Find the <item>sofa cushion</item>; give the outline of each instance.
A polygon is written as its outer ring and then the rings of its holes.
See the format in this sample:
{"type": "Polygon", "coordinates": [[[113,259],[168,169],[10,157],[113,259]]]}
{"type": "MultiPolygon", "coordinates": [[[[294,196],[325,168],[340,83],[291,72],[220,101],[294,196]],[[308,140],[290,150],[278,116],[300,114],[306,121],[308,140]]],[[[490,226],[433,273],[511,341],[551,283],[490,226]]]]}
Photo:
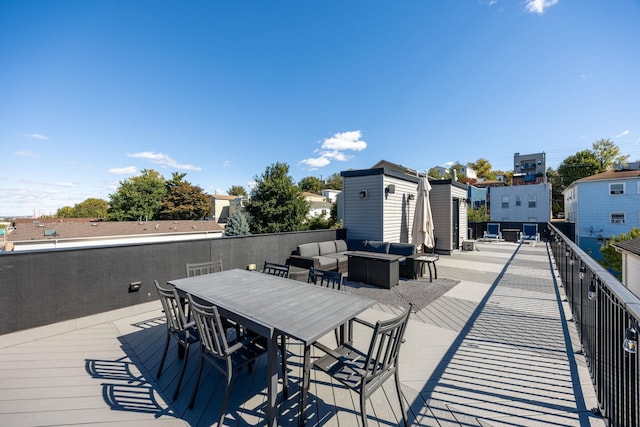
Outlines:
{"type": "Polygon", "coordinates": [[[318,260],[319,265],[320,269],[333,270],[338,268],[338,262],[336,258],[327,256],[317,256],[313,258],[317,260],[318,260]]]}
{"type": "Polygon", "coordinates": [[[298,255],[305,257],[311,257],[318,256],[319,254],[319,250],[318,243],[314,242],[310,243],[298,245],[298,255]]]}
{"type": "Polygon", "coordinates": [[[365,251],[366,247],[367,241],[362,239],[347,239],[346,243],[349,251],[365,251]]]}
{"type": "Polygon", "coordinates": [[[415,245],[408,243],[390,243],[389,250],[389,254],[399,255],[406,256],[413,255],[415,252],[415,245]]]}
{"type": "Polygon", "coordinates": [[[347,244],[345,240],[335,240],[336,250],[336,252],[344,252],[348,250],[347,248],[347,244]]]}
{"type": "Polygon", "coordinates": [[[336,248],[335,243],[334,241],[323,241],[325,242],[320,242],[318,243],[319,251],[319,255],[321,255],[332,254],[336,252],[336,248]]]}
{"type": "Polygon", "coordinates": [[[389,242],[377,241],[367,241],[366,247],[365,250],[370,252],[379,253],[388,253],[389,246],[390,244],[389,242]]]}

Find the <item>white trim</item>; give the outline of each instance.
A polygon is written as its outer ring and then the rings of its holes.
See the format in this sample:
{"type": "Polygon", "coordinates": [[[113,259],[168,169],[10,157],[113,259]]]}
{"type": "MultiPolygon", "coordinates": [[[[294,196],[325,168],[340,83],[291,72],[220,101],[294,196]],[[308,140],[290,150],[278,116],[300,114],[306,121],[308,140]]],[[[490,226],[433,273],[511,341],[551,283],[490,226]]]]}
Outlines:
{"type": "Polygon", "coordinates": [[[626,194],[626,187],[625,182],[612,182],[608,184],[609,190],[609,195],[622,195],[626,194]],[[615,186],[621,185],[622,187],[622,192],[613,192],[612,187],[612,186],[616,185],[615,186]]]}

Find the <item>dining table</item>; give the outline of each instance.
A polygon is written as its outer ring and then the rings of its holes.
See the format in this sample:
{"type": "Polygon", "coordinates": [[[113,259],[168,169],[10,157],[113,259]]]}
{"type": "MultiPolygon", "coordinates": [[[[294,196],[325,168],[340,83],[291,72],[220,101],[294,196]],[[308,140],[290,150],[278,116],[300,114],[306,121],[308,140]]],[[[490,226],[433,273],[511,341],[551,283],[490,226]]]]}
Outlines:
{"type": "MultiPolygon", "coordinates": [[[[322,337],[341,327],[343,333],[338,335],[342,341],[348,339],[343,327],[361,313],[375,304],[374,300],[290,279],[248,270],[232,269],[226,271],[169,281],[181,294],[190,294],[217,307],[221,315],[235,321],[267,339],[267,425],[273,427],[277,426],[278,337],[283,336],[302,341],[304,348],[303,361],[303,373],[299,425],[304,425],[306,420],[305,411],[307,404],[311,370],[310,351],[311,346],[322,337]]],[[[286,399],[288,383],[285,373],[283,377],[283,394],[286,399]]]]}

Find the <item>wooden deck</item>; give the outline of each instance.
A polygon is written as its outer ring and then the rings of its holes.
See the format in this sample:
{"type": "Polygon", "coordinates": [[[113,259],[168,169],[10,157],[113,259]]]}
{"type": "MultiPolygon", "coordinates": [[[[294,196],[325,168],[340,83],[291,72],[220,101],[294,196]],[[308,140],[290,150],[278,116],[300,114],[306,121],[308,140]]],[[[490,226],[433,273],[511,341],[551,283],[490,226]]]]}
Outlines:
{"type": "MultiPolygon", "coordinates": [[[[401,380],[412,426],[487,426],[508,425],[605,426],[604,422],[589,411],[597,405],[583,358],[575,355],[576,334],[562,301],[562,289],[558,284],[545,244],[534,246],[499,243],[480,243],[478,251],[441,256],[438,265],[438,280],[457,280],[458,284],[411,316],[401,355],[401,380]]],[[[186,408],[194,382],[199,348],[193,347],[181,393],[176,401],[170,401],[180,363],[173,346],[162,378],[155,378],[166,330],[159,304],[145,304],[141,313],[79,320],[76,324],[57,325],[0,337],[0,426],[81,425],[180,425],[203,426],[215,424],[224,387],[218,374],[208,369],[193,410],[186,408]]],[[[307,416],[308,426],[360,426],[358,397],[321,372],[313,371],[307,416]]],[[[229,426],[265,426],[266,372],[264,359],[251,375],[245,370],[238,374],[225,422],[229,426]]],[[[279,426],[297,426],[301,364],[300,346],[290,339],[288,365],[293,394],[289,400],[279,400],[279,426]]],[[[397,426],[401,418],[392,380],[368,402],[369,426],[397,426]]],[[[362,315],[369,321],[392,315],[401,309],[380,303],[362,315]]],[[[363,331],[355,331],[361,346],[369,342],[363,331]]],[[[331,346],[333,334],[322,339],[331,346]]],[[[424,286],[431,286],[425,277],[424,286]]]]}

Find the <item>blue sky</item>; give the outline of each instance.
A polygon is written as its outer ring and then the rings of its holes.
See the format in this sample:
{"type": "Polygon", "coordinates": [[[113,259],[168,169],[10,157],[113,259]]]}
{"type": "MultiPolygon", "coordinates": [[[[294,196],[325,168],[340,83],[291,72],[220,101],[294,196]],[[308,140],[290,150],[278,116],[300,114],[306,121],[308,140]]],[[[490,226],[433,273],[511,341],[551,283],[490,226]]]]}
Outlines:
{"type": "Polygon", "coordinates": [[[0,0],[0,215],[53,214],[61,206],[72,206],[90,197],[106,198],[117,189],[118,183],[152,167],[168,178],[173,171],[187,173],[186,179],[210,193],[224,193],[232,184],[246,187],[273,162],[286,162],[295,181],[307,176],[325,177],[347,169],[366,169],[383,159],[419,170],[455,162],[468,163],[484,157],[497,169],[512,170],[514,153],[546,153],[547,165],[556,168],[563,159],[602,138],[610,138],[635,161],[640,155],[640,0],[543,0],[271,1],[19,1],[0,0]]]}

